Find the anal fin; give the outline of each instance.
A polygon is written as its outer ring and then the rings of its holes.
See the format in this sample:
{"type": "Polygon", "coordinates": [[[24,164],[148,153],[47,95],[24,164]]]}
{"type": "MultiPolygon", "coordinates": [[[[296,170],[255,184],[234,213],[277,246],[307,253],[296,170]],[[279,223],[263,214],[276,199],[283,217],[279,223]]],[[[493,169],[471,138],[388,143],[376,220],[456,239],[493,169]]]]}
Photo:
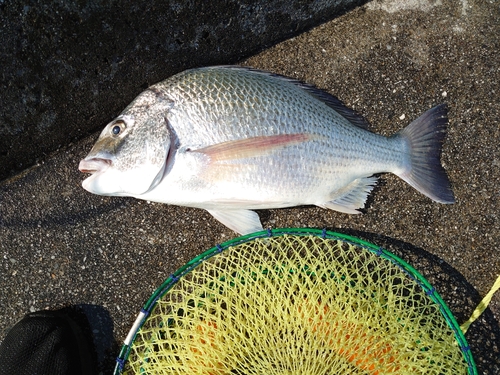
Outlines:
{"type": "Polygon", "coordinates": [[[257,213],[253,211],[244,209],[224,209],[220,210],[207,210],[213,217],[226,226],[232,230],[238,233],[243,235],[252,233],[264,230],[263,229],[260,219],[257,213]]]}
{"type": "Polygon", "coordinates": [[[362,177],[364,178],[359,178],[353,181],[345,187],[332,193],[333,198],[332,200],[318,205],[318,206],[350,214],[359,214],[358,209],[363,208],[367,198],[377,181],[377,177],[362,177]]]}

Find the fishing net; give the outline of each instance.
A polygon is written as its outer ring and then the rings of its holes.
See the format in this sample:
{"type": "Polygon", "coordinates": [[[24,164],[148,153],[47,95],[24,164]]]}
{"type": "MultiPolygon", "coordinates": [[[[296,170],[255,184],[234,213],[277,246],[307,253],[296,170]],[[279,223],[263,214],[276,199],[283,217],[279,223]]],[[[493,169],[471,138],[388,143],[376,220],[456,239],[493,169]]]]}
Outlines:
{"type": "Polygon", "coordinates": [[[433,287],[411,266],[387,251],[352,237],[324,231],[310,230],[276,230],[245,236],[217,246],[194,259],[176,272],[156,291],[141,311],[122,349],[115,372],[119,374],[332,374],[478,374],[467,343],[451,313],[433,287]]]}

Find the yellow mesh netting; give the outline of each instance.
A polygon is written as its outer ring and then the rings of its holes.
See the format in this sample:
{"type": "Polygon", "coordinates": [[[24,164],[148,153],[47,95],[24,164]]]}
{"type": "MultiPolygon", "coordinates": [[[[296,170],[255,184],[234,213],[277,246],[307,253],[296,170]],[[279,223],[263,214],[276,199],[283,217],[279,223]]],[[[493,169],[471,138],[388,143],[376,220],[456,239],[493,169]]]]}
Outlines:
{"type": "Polygon", "coordinates": [[[333,239],[323,239],[317,236],[285,236],[257,239],[231,247],[209,258],[183,277],[160,299],[135,338],[123,374],[199,374],[212,375],[235,374],[366,374],[372,375],[393,374],[468,374],[468,366],[452,331],[438,306],[408,273],[394,263],[356,245],[333,239]]]}

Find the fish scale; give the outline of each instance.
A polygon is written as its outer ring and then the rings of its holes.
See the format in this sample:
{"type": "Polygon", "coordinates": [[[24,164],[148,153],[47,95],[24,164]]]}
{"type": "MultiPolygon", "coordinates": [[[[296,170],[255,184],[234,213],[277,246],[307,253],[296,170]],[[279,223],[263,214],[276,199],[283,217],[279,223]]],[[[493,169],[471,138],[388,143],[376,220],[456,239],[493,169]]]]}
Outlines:
{"type": "Polygon", "coordinates": [[[418,190],[437,202],[452,203],[454,199],[447,176],[440,163],[441,146],[447,125],[446,108],[443,104],[429,110],[393,137],[385,137],[368,131],[364,120],[331,95],[298,81],[269,73],[241,67],[209,67],[185,71],[151,87],[137,97],[116,119],[106,126],[90,153],[80,164],[80,170],[93,174],[82,183],[84,188],[96,194],[128,196],[165,203],[206,209],[217,219],[235,231],[244,234],[262,229],[258,215],[250,209],[278,208],[309,204],[349,213],[359,213],[376,181],[374,174],[389,172],[396,174],[418,190]]]}

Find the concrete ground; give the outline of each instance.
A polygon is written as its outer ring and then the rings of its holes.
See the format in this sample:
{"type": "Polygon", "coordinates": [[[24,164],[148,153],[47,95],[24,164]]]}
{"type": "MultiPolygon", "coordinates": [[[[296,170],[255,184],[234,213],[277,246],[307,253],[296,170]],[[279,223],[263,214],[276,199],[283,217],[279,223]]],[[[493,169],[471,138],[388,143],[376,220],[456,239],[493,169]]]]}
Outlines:
{"type": "MultiPolygon", "coordinates": [[[[449,128],[441,159],[451,179],[457,202],[451,206],[434,203],[392,175],[383,175],[363,214],[353,216],[312,207],[260,211],[264,227],[304,227],[325,228],[361,237],[391,250],[413,265],[436,287],[460,323],[466,320],[500,273],[500,147],[500,86],[500,9],[497,1],[414,0],[410,1],[387,0],[372,2],[296,37],[285,41],[241,63],[307,81],[335,95],[370,121],[374,132],[390,136],[431,107],[444,102],[449,106],[449,128]]],[[[0,184],[0,303],[3,313],[0,317],[0,339],[26,312],[72,305],[82,305],[93,319],[95,337],[98,342],[104,372],[109,372],[120,343],[124,339],[140,308],[157,286],[176,269],[201,252],[236,235],[202,210],[151,203],[130,198],[102,197],[86,193],[80,185],[85,176],[78,172],[78,163],[87,154],[96,138],[97,134],[71,145],[30,169],[0,184]]],[[[496,294],[485,314],[469,329],[466,335],[481,374],[500,374],[500,294],[496,294]]]]}
{"type": "Polygon", "coordinates": [[[131,99],[149,86],[189,67],[235,63],[363,4],[368,0],[225,0],[197,1],[157,0],[142,1],[130,0],[87,0],[71,1],[49,0],[32,0],[28,3],[24,0],[0,1],[0,67],[0,104],[0,180],[11,177],[64,146],[90,135],[112,116],[126,106],[131,99]]]}

